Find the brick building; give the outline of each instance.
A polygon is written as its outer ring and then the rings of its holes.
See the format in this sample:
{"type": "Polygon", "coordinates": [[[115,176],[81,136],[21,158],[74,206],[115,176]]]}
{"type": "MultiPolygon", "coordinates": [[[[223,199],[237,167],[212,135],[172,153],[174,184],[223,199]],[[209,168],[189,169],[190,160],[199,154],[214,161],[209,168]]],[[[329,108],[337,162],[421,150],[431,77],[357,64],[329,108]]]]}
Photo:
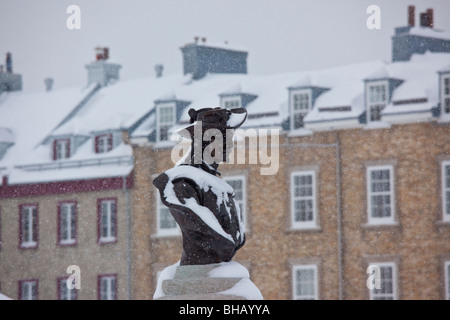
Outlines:
{"type": "Polygon", "coordinates": [[[244,126],[246,163],[220,165],[222,176],[234,189],[245,219],[247,242],[234,259],[249,268],[251,278],[266,299],[450,299],[450,52],[447,47],[450,37],[435,29],[431,10],[418,27],[410,15],[408,28],[398,29],[393,39],[393,63],[376,61],[316,71],[257,76],[246,74],[246,52],[196,41],[182,48],[186,74],[125,81],[119,81],[120,65],[110,62],[108,49],[88,66],[88,84],[82,91],[78,88],[30,94],[5,90],[0,97],[0,292],[18,299],[152,299],[158,272],[177,261],[181,254],[181,237],[179,229],[167,209],[160,204],[152,180],[159,173],[174,166],[172,159],[177,141],[171,141],[171,133],[187,124],[187,109],[209,106],[245,107],[249,116],[244,126]],[[81,268],[81,290],[68,290],[64,285],[70,264],[81,268]],[[264,129],[273,134],[266,159],[256,152],[265,142],[260,138],[264,129]],[[404,44],[402,35],[415,38],[407,57],[397,58],[404,44]],[[380,280],[381,289],[368,290],[369,269],[380,280]],[[225,64],[212,71],[207,66],[218,58],[225,64]],[[235,70],[226,64],[237,59],[239,68],[235,70]],[[263,175],[261,169],[270,167],[277,170],[263,175]]]}

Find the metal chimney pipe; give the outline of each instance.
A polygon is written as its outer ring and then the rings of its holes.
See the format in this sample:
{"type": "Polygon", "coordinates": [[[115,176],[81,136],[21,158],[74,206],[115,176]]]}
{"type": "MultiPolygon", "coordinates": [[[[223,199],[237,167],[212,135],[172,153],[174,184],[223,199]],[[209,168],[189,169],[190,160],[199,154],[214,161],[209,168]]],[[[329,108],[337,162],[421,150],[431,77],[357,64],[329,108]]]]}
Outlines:
{"type": "Polygon", "coordinates": [[[409,6],[408,7],[408,26],[413,27],[415,26],[415,6],[411,5],[409,6]]]}
{"type": "Polygon", "coordinates": [[[46,78],[44,81],[44,82],[46,86],[46,91],[48,92],[52,90],[52,88],[54,81],[52,78],[46,78]]]}

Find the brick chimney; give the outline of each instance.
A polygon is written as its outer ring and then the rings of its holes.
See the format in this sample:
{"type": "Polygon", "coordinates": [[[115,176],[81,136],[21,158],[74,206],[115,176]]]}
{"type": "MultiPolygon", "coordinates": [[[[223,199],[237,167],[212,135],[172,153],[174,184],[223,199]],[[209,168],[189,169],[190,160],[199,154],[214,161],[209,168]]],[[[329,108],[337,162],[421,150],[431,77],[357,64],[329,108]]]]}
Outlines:
{"type": "Polygon", "coordinates": [[[408,26],[413,27],[415,26],[415,6],[411,5],[409,6],[408,7],[408,26]]]}

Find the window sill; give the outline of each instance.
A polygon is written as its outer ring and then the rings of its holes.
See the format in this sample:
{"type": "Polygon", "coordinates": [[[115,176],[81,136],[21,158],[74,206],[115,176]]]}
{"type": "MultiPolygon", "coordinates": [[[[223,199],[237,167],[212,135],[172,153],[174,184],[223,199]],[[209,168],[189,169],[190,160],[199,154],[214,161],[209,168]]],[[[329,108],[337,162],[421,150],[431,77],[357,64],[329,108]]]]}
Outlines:
{"type": "Polygon", "coordinates": [[[363,127],[364,130],[384,129],[388,129],[392,127],[391,126],[389,123],[381,121],[373,121],[371,122],[370,122],[364,126],[363,127]]]}
{"type": "Polygon", "coordinates": [[[361,227],[367,229],[385,229],[396,228],[400,228],[401,226],[399,222],[393,221],[395,222],[383,223],[365,223],[361,224],[361,227]]]}
{"type": "Polygon", "coordinates": [[[62,247],[66,247],[75,246],[77,245],[77,241],[75,240],[73,241],[62,241],[58,243],[58,246],[62,247]]]}
{"type": "Polygon", "coordinates": [[[101,238],[98,240],[98,244],[113,244],[117,243],[117,238],[101,238]]]}
{"type": "Polygon", "coordinates": [[[311,226],[305,227],[307,226],[301,227],[294,227],[292,226],[285,230],[286,233],[290,233],[309,232],[320,232],[322,231],[322,227],[320,226],[311,226]]]}
{"type": "Polygon", "coordinates": [[[158,233],[150,235],[150,238],[155,240],[159,239],[164,240],[170,240],[177,239],[181,238],[181,232],[177,232],[179,233],[164,233],[162,234],[158,233]]]}
{"type": "Polygon", "coordinates": [[[21,249],[36,249],[38,246],[38,244],[36,243],[21,243],[19,247],[21,249]]]}
{"type": "Polygon", "coordinates": [[[288,132],[288,137],[304,136],[308,136],[313,135],[313,131],[309,129],[303,128],[299,128],[297,129],[293,129],[288,132]]]}
{"type": "Polygon", "coordinates": [[[439,227],[450,227],[450,220],[439,220],[435,222],[435,225],[439,227]]]}
{"type": "Polygon", "coordinates": [[[177,143],[178,142],[170,141],[159,141],[154,144],[154,148],[157,149],[166,149],[173,148],[177,143]]]}

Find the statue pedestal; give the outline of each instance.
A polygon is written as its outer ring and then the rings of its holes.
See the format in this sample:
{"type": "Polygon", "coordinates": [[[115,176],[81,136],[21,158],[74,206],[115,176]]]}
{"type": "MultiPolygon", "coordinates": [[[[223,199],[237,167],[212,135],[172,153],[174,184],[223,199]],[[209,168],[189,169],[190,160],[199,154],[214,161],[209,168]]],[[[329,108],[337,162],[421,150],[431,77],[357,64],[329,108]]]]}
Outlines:
{"type": "Polygon", "coordinates": [[[184,266],[174,265],[164,269],[160,276],[154,298],[160,300],[261,300],[263,298],[259,290],[250,279],[248,271],[246,268],[238,263],[232,261],[217,264],[199,265],[190,265],[184,266]]]}

